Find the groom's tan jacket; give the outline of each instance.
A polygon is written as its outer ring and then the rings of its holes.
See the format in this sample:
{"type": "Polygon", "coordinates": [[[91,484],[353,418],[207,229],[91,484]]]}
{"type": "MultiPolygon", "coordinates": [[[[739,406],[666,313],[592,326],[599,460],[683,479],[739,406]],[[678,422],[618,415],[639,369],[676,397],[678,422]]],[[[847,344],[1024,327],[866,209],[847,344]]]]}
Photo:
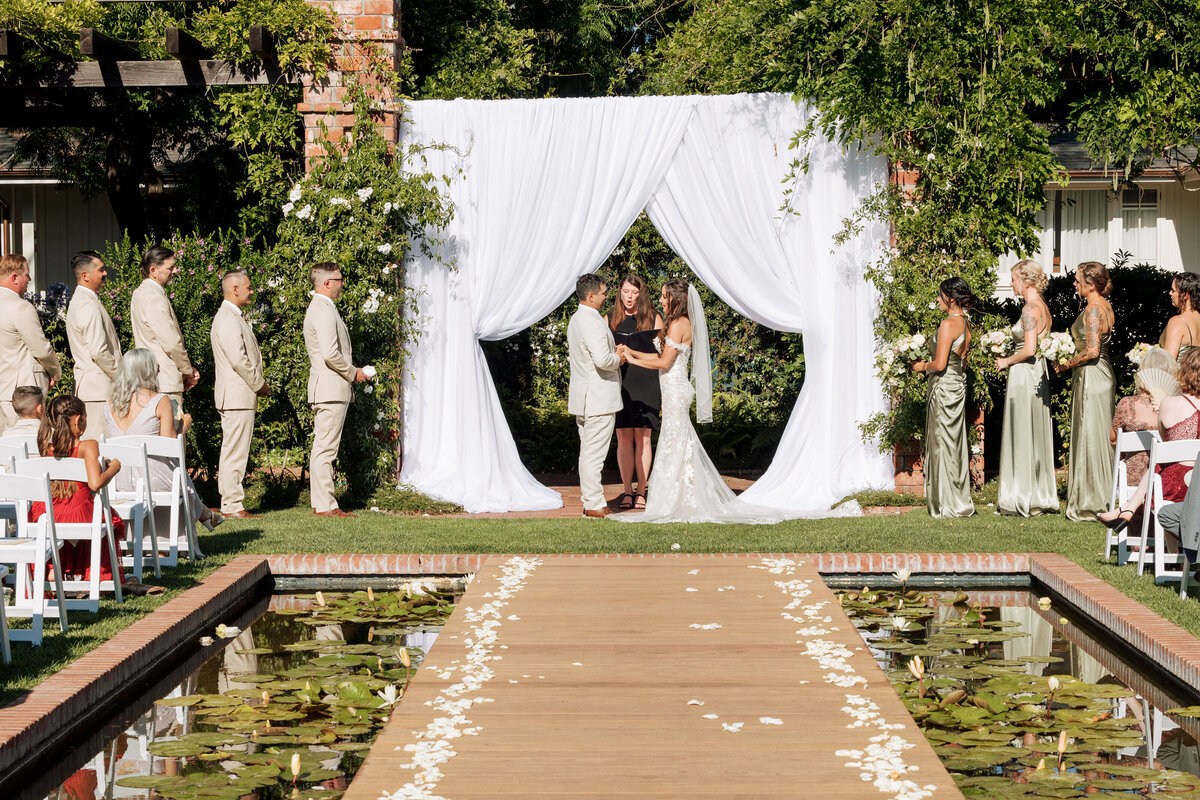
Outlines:
{"type": "Polygon", "coordinates": [[[578,416],[590,416],[614,413],[622,408],[619,371],[620,359],[615,350],[614,338],[604,319],[596,309],[581,304],[569,322],[567,336],[569,351],[570,375],[568,395],[568,413],[578,416]]]}

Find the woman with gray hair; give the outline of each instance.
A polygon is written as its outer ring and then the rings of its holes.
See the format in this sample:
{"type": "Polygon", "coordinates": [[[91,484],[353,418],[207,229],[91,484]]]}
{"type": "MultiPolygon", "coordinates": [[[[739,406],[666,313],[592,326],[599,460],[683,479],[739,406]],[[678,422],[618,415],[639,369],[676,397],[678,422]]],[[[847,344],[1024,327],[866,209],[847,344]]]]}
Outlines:
{"type": "MultiPolygon", "coordinates": [[[[173,439],[180,433],[185,432],[192,419],[184,413],[181,427],[177,429],[175,415],[171,400],[159,390],[157,361],[150,349],[136,348],[125,353],[120,362],[105,410],[105,417],[111,440],[117,440],[124,436],[161,436],[173,439]]],[[[174,468],[168,459],[151,456],[149,461],[151,491],[170,491],[174,468]]],[[[222,516],[208,509],[198,495],[190,479],[186,478],[194,519],[210,531],[224,520],[222,516]]],[[[133,490],[136,478],[129,470],[119,473],[116,481],[118,490],[133,490]]]]}

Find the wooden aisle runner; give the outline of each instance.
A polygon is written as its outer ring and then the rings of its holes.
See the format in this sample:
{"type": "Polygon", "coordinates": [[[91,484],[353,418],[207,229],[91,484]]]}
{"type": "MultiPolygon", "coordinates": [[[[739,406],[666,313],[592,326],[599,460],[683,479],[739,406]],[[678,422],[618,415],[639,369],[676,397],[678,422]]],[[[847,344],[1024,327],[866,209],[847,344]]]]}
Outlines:
{"type": "Polygon", "coordinates": [[[815,569],[798,557],[683,555],[592,557],[494,557],[480,570],[344,798],[350,800],[445,797],[460,800],[524,797],[612,798],[622,796],[692,798],[953,798],[961,796],[815,569]]]}

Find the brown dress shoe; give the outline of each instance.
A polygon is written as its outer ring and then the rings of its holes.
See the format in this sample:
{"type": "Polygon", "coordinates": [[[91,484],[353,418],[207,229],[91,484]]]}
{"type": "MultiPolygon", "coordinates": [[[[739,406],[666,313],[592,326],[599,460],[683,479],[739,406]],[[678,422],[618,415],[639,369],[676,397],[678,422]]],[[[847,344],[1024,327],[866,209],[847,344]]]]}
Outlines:
{"type": "Polygon", "coordinates": [[[332,509],[332,510],[321,512],[314,510],[314,515],[337,517],[356,517],[356,514],[346,512],[338,508],[332,509]]]}
{"type": "Polygon", "coordinates": [[[239,511],[223,515],[227,518],[240,519],[256,519],[261,518],[262,515],[251,513],[243,509],[239,511]]]}
{"type": "Polygon", "coordinates": [[[601,509],[585,509],[583,512],[583,517],[598,518],[603,518],[613,513],[609,508],[606,507],[601,509]]]}

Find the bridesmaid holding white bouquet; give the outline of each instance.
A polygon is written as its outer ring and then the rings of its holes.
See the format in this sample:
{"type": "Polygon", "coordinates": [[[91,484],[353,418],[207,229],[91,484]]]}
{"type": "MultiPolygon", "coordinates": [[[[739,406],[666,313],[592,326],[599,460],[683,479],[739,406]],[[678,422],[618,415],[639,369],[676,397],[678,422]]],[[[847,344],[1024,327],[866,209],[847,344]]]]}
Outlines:
{"type": "Polygon", "coordinates": [[[1038,354],[1038,343],[1050,330],[1052,318],[1042,296],[1048,279],[1038,262],[1026,259],[1017,263],[1011,270],[1011,286],[1015,296],[1024,300],[1020,322],[1013,326],[1012,337],[1019,348],[1013,354],[996,360],[996,369],[1008,371],[1001,444],[998,505],[1000,514],[1026,516],[1058,511],[1059,505],[1056,488],[1052,425],[1049,403],[1048,372],[1046,360],[1038,354]]]}
{"type": "Polygon", "coordinates": [[[1071,425],[1068,474],[1067,518],[1074,521],[1095,520],[1098,514],[1107,509],[1111,486],[1114,449],[1109,437],[1114,406],[1114,379],[1108,349],[1115,323],[1115,315],[1107,298],[1112,288],[1112,282],[1106,267],[1101,262],[1084,262],[1076,270],[1075,289],[1085,306],[1071,327],[1071,335],[1075,342],[1076,356],[1055,364],[1056,372],[1072,371],[1071,425]]]}

